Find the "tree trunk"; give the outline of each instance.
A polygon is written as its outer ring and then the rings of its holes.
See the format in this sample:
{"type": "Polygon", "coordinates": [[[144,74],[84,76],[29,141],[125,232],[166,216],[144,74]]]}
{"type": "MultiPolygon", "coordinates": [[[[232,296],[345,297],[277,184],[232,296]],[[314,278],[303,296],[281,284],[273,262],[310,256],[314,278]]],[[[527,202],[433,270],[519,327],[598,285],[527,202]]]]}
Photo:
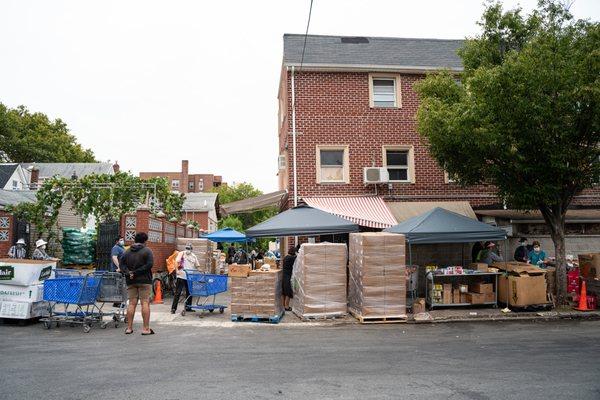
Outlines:
{"type": "Polygon", "coordinates": [[[553,241],[555,249],[556,265],[556,277],[557,305],[563,305],[567,303],[567,282],[566,259],[565,236],[565,220],[566,208],[559,206],[555,206],[550,209],[545,207],[539,207],[551,232],[551,237],[553,241]]]}

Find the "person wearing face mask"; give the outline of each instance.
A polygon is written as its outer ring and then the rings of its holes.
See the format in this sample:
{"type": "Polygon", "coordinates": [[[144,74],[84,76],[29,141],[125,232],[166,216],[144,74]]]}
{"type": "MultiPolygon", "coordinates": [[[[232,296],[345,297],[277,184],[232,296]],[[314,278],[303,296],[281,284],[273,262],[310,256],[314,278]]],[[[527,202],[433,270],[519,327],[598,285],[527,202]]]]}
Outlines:
{"type": "Polygon", "coordinates": [[[529,251],[527,247],[527,238],[523,237],[522,237],[519,242],[519,246],[515,251],[514,256],[514,260],[520,262],[526,263],[528,260],[528,255],[529,251]]]}
{"type": "Polygon", "coordinates": [[[47,242],[42,239],[40,239],[36,241],[36,248],[33,253],[32,255],[32,259],[37,260],[46,260],[50,259],[50,257],[46,252],[46,248],[47,242]]]}
{"type": "Polygon", "coordinates": [[[196,256],[192,251],[192,246],[189,242],[185,247],[185,251],[179,253],[176,259],[176,264],[177,268],[176,273],[177,278],[176,281],[176,287],[171,310],[172,315],[176,312],[181,293],[185,289],[186,300],[185,303],[185,308],[186,312],[194,312],[195,310],[191,309],[192,299],[189,294],[189,290],[187,284],[187,277],[184,270],[198,268],[200,265],[196,256]]]}
{"type": "Polygon", "coordinates": [[[120,259],[124,252],[125,252],[124,248],[125,242],[123,237],[118,237],[115,242],[115,244],[111,251],[111,259],[110,272],[121,272],[120,267],[120,259]]]}
{"type": "Polygon", "coordinates": [[[533,241],[533,250],[528,254],[529,259],[529,263],[535,266],[542,268],[546,268],[547,257],[545,252],[541,248],[540,241],[533,241]]]}

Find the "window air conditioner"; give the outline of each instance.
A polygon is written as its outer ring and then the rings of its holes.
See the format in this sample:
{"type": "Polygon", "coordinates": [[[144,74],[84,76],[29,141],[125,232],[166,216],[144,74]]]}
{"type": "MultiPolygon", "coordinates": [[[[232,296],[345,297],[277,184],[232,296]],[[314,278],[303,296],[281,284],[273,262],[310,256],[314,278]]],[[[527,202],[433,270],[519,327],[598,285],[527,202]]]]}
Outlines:
{"type": "Polygon", "coordinates": [[[368,184],[389,183],[389,174],[387,168],[381,167],[364,167],[364,183],[368,184]]]}

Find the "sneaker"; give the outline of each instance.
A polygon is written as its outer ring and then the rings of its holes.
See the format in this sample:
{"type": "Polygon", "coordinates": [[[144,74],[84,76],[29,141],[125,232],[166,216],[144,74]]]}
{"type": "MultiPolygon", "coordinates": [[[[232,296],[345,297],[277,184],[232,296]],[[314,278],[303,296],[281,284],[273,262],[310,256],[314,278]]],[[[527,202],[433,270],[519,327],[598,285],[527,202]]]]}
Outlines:
{"type": "Polygon", "coordinates": [[[196,312],[196,310],[189,308],[184,309],[187,311],[185,312],[196,312]]]}
{"type": "Polygon", "coordinates": [[[171,312],[171,314],[175,314],[176,312],[177,311],[172,309],[171,312]]]}

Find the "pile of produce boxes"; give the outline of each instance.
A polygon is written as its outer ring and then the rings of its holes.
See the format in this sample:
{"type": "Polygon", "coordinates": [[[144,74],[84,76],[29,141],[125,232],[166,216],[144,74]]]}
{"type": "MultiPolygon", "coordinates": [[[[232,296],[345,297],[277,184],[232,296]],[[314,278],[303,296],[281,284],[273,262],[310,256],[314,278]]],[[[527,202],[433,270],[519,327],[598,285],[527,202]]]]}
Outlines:
{"type": "Polygon", "coordinates": [[[53,271],[56,267],[56,261],[19,260],[17,259],[0,259],[0,318],[19,319],[27,319],[44,316],[48,309],[48,303],[43,300],[43,281],[51,276],[53,271]]]}
{"type": "Polygon", "coordinates": [[[268,271],[253,270],[255,271],[246,271],[248,276],[235,276],[231,277],[230,293],[231,293],[231,302],[230,306],[232,317],[249,318],[254,317],[264,319],[278,318],[284,313],[281,295],[282,291],[282,270],[278,269],[272,269],[268,271]]]}
{"type": "Polygon", "coordinates": [[[347,248],[345,244],[333,243],[320,243],[318,244],[303,244],[300,249],[294,267],[292,278],[292,284],[294,292],[292,303],[292,309],[295,314],[304,319],[317,318],[333,318],[347,315],[346,278],[347,248]]]}
{"type": "Polygon", "coordinates": [[[185,247],[188,243],[192,245],[192,251],[198,259],[200,265],[199,269],[203,272],[210,273],[211,271],[211,263],[213,252],[213,247],[212,242],[207,239],[199,238],[177,238],[177,251],[184,251],[185,247]]]}

